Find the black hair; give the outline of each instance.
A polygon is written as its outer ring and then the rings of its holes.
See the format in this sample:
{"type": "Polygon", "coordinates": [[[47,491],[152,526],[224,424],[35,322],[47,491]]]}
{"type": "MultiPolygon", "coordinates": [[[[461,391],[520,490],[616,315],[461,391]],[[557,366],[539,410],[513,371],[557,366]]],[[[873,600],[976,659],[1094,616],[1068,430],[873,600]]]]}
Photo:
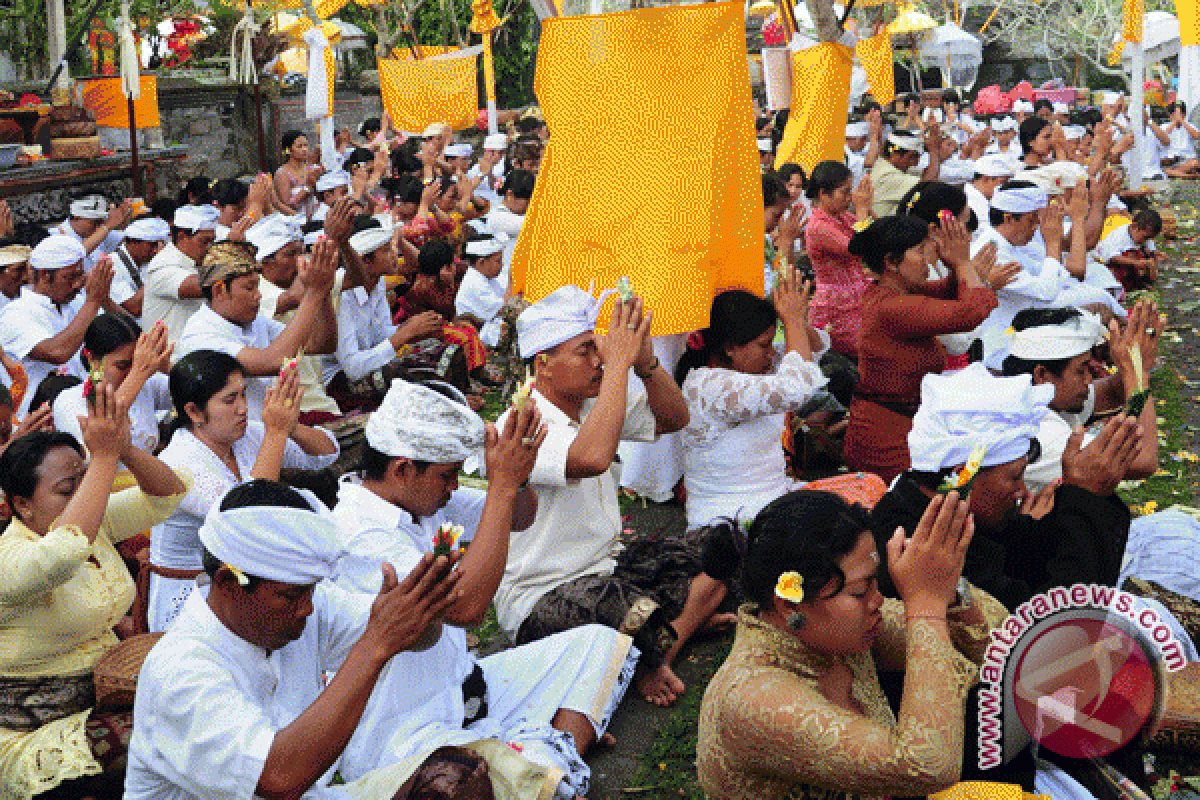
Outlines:
{"type": "Polygon", "coordinates": [[[1052,123],[1042,118],[1035,116],[1030,116],[1021,123],[1019,127],[1019,139],[1022,149],[1023,154],[1028,154],[1032,143],[1037,137],[1043,129],[1052,123]]]}
{"type": "Polygon", "coordinates": [[[419,204],[423,192],[424,186],[420,179],[408,173],[404,173],[391,180],[386,188],[395,203],[408,203],[419,204]]]}
{"type": "Polygon", "coordinates": [[[513,169],[506,177],[500,193],[502,198],[511,192],[519,199],[530,199],[534,189],[535,177],[532,172],[522,169],[513,169]]]}
{"type": "Polygon", "coordinates": [[[399,147],[391,150],[390,155],[393,173],[397,175],[418,172],[423,169],[423,164],[417,156],[417,152],[421,142],[420,138],[414,137],[407,140],[399,147]]]}
{"type": "Polygon", "coordinates": [[[431,239],[422,246],[418,254],[418,261],[417,265],[419,274],[437,277],[442,268],[454,262],[455,248],[443,239],[431,239]]]}
{"type": "Polygon", "coordinates": [[[212,192],[210,180],[203,176],[197,176],[188,180],[180,190],[177,197],[178,205],[209,205],[212,201],[212,192]]]}
{"type": "Polygon", "coordinates": [[[11,393],[9,388],[0,384],[0,407],[7,407],[11,410],[13,407],[13,402],[11,393]]]}
{"type": "Polygon", "coordinates": [[[241,181],[235,178],[224,178],[213,184],[211,191],[213,202],[218,206],[236,205],[246,200],[249,192],[249,187],[241,181]]]}
{"type": "Polygon", "coordinates": [[[942,103],[950,102],[960,106],[962,105],[962,101],[958,92],[953,89],[943,89],[941,96],[942,103]]]}
{"type": "Polygon", "coordinates": [[[796,173],[801,176],[802,186],[807,184],[807,175],[804,169],[801,165],[791,162],[787,162],[781,166],[777,173],[781,181],[786,185],[796,173]]]}
{"type": "Polygon", "coordinates": [[[363,120],[358,129],[359,136],[367,137],[379,132],[382,129],[380,117],[370,117],[363,120]]]}
{"type": "Polygon", "coordinates": [[[849,503],[837,494],[812,490],[798,490],[779,496],[758,513],[744,536],[737,521],[723,520],[714,525],[703,558],[704,572],[718,580],[731,581],[740,570],[740,589],[746,600],[764,609],[771,608],[779,578],[784,572],[795,571],[801,576],[807,597],[817,599],[828,586],[834,590],[826,596],[840,592],[845,584],[845,575],[838,562],[858,545],[863,535],[870,534],[869,514],[861,505],[849,503]]]}
{"type": "Polygon", "coordinates": [[[524,134],[535,133],[547,124],[544,120],[532,115],[517,120],[516,124],[516,128],[519,133],[524,134]]]}
{"type": "Polygon", "coordinates": [[[822,192],[831,192],[839,187],[848,179],[852,178],[853,173],[842,161],[820,161],[813,169],[806,183],[805,196],[811,200],[816,200],[822,192]]]}
{"type": "Polygon", "coordinates": [[[194,404],[202,410],[212,398],[224,388],[232,374],[245,374],[245,370],[235,357],[223,352],[208,350],[199,350],[188,354],[179,360],[170,371],[169,378],[170,393],[175,406],[176,417],[172,429],[191,428],[191,419],[186,410],[187,404],[194,404]]]}
{"type": "Polygon", "coordinates": [[[303,137],[307,138],[305,133],[299,130],[292,129],[283,133],[280,140],[281,151],[288,152],[295,143],[297,139],[303,137]]]}
{"type": "MultiPolygon", "coordinates": [[[[909,215],[919,218],[932,225],[938,225],[940,212],[949,211],[957,217],[968,205],[966,193],[962,187],[948,184],[938,181],[922,181],[909,190],[901,199],[897,208],[897,214],[909,215]]],[[[972,210],[966,225],[967,230],[972,233],[978,228],[978,222],[972,210]]]]}
{"type": "MultiPolygon", "coordinates": [[[[1080,310],[1073,308],[1042,308],[1038,309],[1022,309],[1014,317],[1011,324],[1014,331],[1019,332],[1030,328],[1063,324],[1072,319],[1080,316],[1080,310]]],[[[1037,366],[1042,366],[1053,375],[1060,376],[1074,357],[1057,359],[1029,360],[1010,355],[1005,358],[1002,364],[1002,375],[1007,376],[1014,376],[1032,373],[1037,366]]]]}
{"type": "Polygon", "coordinates": [[[883,274],[889,259],[896,263],[902,260],[906,251],[924,242],[929,234],[929,224],[924,220],[914,216],[901,215],[884,217],[873,222],[865,229],[854,234],[850,240],[848,247],[849,252],[862,260],[863,265],[876,274],[883,274]]]}
{"type": "Polygon", "coordinates": [[[362,214],[353,216],[351,221],[352,229],[352,234],[382,227],[382,223],[372,215],[362,214]]]}
{"type": "Polygon", "coordinates": [[[862,103],[859,112],[863,118],[872,111],[880,111],[882,114],[882,107],[879,102],[872,100],[867,100],[862,103]]]}
{"type": "Polygon", "coordinates": [[[46,456],[51,450],[63,447],[70,447],[82,458],[84,454],[82,445],[71,434],[59,431],[33,431],[13,440],[0,455],[0,487],[7,498],[13,513],[17,513],[12,503],[14,497],[31,498],[40,480],[39,470],[46,456]]]}
{"type": "Polygon", "coordinates": [[[901,108],[906,109],[909,104],[913,102],[921,103],[921,97],[916,93],[907,93],[902,96],[901,108]]]}
{"type": "Polygon", "coordinates": [[[357,147],[349,154],[343,163],[343,169],[349,173],[355,165],[362,163],[369,164],[374,162],[375,157],[371,150],[361,147],[357,147]]]}
{"type": "Polygon", "coordinates": [[[1044,107],[1053,111],[1053,102],[1046,98],[1038,98],[1033,105],[1035,114],[1044,107]]]}
{"type": "Polygon", "coordinates": [[[516,165],[531,160],[537,161],[543,155],[543,146],[541,140],[535,137],[531,140],[527,139],[517,139],[510,147],[506,164],[511,173],[518,170],[516,165]]]}
{"type": "Polygon", "coordinates": [[[1163,225],[1161,216],[1157,211],[1148,208],[1137,211],[1132,218],[1132,224],[1141,230],[1148,231],[1153,238],[1161,233],[1163,225]]]}
{"type": "Polygon", "coordinates": [[[738,288],[717,293],[712,302],[708,327],[701,331],[699,337],[700,347],[689,346],[678,362],[675,373],[676,382],[681,385],[690,370],[701,367],[706,367],[713,358],[720,362],[727,361],[725,348],[730,345],[737,346],[749,343],[777,325],[778,315],[771,302],[753,293],[738,288]]]}
{"type": "Polygon", "coordinates": [[[161,197],[149,204],[150,213],[154,216],[164,220],[169,221],[173,219],[177,205],[174,201],[167,197],[161,197]]]}
{"type": "Polygon", "coordinates": [[[790,118],[790,108],[784,108],[777,111],[774,118],[773,128],[781,137],[790,118]]]}
{"type": "MultiPolygon", "coordinates": [[[[1022,216],[1011,212],[1006,212],[993,208],[989,208],[989,223],[993,228],[1003,224],[1005,215],[1022,216]]],[[[1030,181],[1017,179],[1011,179],[1000,186],[996,191],[1011,189],[1033,188],[1037,185],[1030,181]]]]}
{"type": "Polygon", "coordinates": [[[102,313],[93,319],[86,330],[82,347],[91,355],[85,365],[90,369],[98,367],[102,359],[121,347],[136,342],[142,331],[133,318],[123,314],[102,313]]]}
{"type": "Polygon", "coordinates": [[[1173,101],[1167,105],[1166,110],[1169,114],[1173,113],[1177,110],[1183,112],[1186,117],[1187,111],[1185,101],[1173,101]]]}
{"type": "Polygon", "coordinates": [[[80,385],[83,381],[75,375],[62,375],[51,373],[39,383],[31,399],[29,407],[31,411],[41,408],[43,405],[52,406],[55,400],[60,393],[72,387],[80,385]]]}
{"type": "MultiPolygon", "coordinates": [[[[383,480],[388,467],[395,457],[384,454],[368,444],[364,446],[359,465],[360,476],[366,480],[383,480]]],[[[433,462],[411,459],[418,472],[422,473],[431,466],[433,462]]]]}
{"type": "Polygon", "coordinates": [[[772,170],[768,170],[762,173],[761,180],[763,195],[763,202],[764,208],[770,208],[783,200],[790,199],[783,180],[772,170]]]}

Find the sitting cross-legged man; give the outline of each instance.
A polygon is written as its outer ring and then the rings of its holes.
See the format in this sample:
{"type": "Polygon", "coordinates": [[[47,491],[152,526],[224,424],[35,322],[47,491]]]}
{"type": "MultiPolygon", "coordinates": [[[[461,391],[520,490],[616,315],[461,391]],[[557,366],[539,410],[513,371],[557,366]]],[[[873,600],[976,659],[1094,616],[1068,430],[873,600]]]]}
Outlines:
{"type": "Polygon", "coordinates": [[[452,570],[456,558],[425,556],[401,583],[390,565],[384,564],[381,590],[375,596],[342,591],[326,582],[340,549],[335,523],[316,497],[261,479],[237,486],[211,511],[199,533],[208,581],[190,596],[179,618],[152,650],[140,670],[125,788],[126,800],[190,800],[202,798],[287,798],[368,797],[349,786],[328,789],[340,756],[361,721],[377,711],[367,704],[380,673],[396,654],[418,645],[456,599],[459,574],[452,570]]]}
{"type": "Polygon", "coordinates": [[[481,623],[503,574],[511,529],[527,527],[533,518],[535,495],[524,486],[546,433],[533,406],[510,416],[501,433],[483,423],[456,389],[439,381],[420,385],[395,379],[381,406],[368,420],[361,482],[348,479],[341,484],[335,515],[345,550],[332,579],[345,589],[373,593],[379,590],[382,563],[391,563],[401,576],[419,565],[424,555],[470,542],[458,566],[460,594],[446,614],[439,638],[426,650],[398,655],[385,671],[374,694],[390,711],[362,725],[348,746],[340,768],[343,778],[355,780],[377,763],[420,759],[442,746],[470,745],[481,749],[492,771],[506,774],[512,761],[509,744],[530,762],[544,766],[547,780],[532,797],[578,797],[587,793],[590,771],[581,756],[605,729],[633,674],[638,653],[630,638],[602,625],[583,626],[478,660],[468,651],[465,627],[481,623]],[[462,462],[474,460],[484,449],[488,491],[457,487],[462,462]]]}
{"type": "Polygon", "coordinates": [[[500,623],[521,645],[587,623],[601,623],[632,635],[646,667],[637,684],[646,700],[663,706],[673,703],[686,687],[670,667],[685,641],[711,621],[727,593],[726,584],[703,571],[700,542],[690,537],[637,537],[619,544],[623,527],[617,498],[616,451],[620,441],[652,441],[657,435],[681,430],[688,422],[687,406],[679,388],[652,352],[650,337],[651,314],[644,314],[640,297],[616,303],[603,345],[593,331],[602,301],[575,286],[566,285],[524,311],[517,319],[518,346],[534,377],[531,392],[548,430],[529,480],[538,498],[537,516],[530,528],[512,533],[507,566],[495,599],[500,623]],[[632,373],[642,387],[628,393],[632,373]]]}

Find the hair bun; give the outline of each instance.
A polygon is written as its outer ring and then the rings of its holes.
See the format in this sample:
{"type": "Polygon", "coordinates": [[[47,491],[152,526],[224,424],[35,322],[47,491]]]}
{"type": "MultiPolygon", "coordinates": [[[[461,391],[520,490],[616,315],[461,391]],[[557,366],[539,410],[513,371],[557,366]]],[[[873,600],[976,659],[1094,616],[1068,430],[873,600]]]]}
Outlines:
{"type": "Polygon", "coordinates": [[[872,243],[874,239],[873,228],[876,226],[872,225],[860,231],[856,231],[852,236],[848,244],[848,251],[853,255],[861,259],[867,255],[872,249],[872,243]]]}

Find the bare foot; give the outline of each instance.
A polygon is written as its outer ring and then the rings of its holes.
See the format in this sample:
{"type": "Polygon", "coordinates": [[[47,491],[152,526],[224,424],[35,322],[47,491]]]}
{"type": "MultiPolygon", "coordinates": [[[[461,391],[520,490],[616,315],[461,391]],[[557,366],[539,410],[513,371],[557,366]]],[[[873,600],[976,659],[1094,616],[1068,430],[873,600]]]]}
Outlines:
{"type": "Polygon", "coordinates": [[[720,613],[712,615],[702,627],[702,633],[719,633],[727,631],[736,626],[738,617],[736,613],[720,613]]]}
{"type": "Polygon", "coordinates": [[[645,674],[638,680],[638,688],[643,697],[647,702],[662,707],[668,707],[674,703],[685,690],[685,685],[671,669],[665,664],[645,674]]]}

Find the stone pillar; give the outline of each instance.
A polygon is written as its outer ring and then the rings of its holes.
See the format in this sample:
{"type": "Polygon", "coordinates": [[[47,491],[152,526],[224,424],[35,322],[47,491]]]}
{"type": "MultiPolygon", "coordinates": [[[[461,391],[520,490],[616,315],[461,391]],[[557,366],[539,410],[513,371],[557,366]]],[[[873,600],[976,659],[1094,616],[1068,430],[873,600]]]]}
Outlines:
{"type": "MultiPolygon", "coordinates": [[[[48,62],[51,75],[66,53],[67,41],[66,18],[64,4],[64,0],[47,0],[48,34],[48,62]]],[[[65,66],[54,88],[65,90],[69,88],[69,71],[65,66]]]]}

